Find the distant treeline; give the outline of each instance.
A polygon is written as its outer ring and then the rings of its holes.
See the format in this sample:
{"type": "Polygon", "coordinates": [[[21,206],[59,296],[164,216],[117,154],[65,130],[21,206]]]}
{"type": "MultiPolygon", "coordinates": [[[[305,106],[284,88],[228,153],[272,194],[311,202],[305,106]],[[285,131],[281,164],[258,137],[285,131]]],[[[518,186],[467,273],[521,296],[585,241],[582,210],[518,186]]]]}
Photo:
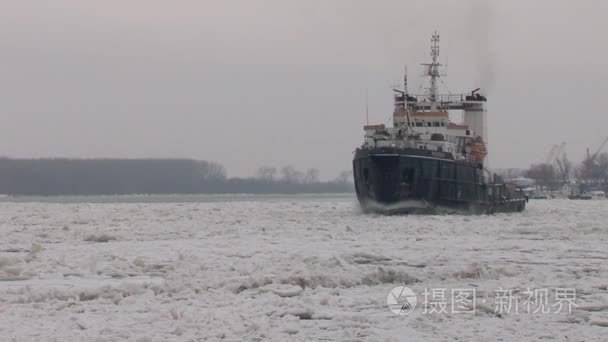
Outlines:
{"type": "Polygon", "coordinates": [[[102,195],[125,194],[181,194],[214,193],[313,193],[348,192],[352,191],[352,184],[348,178],[348,173],[342,173],[335,181],[319,182],[317,169],[309,169],[306,173],[302,173],[289,166],[284,167],[280,170],[285,177],[275,177],[276,169],[271,167],[262,167],[255,178],[227,178],[225,168],[218,163],[186,159],[24,159],[0,158],[0,194],[19,195],[102,195]]]}
{"type": "Polygon", "coordinates": [[[512,179],[522,176],[534,180],[536,186],[544,190],[562,190],[565,186],[578,185],[582,192],[595,189],[600,190],[608,190],[608,153],[600,153],[599,151],[594,154],[588,153],[584,159],[578,165],[569,160],[565,153],[554,157],[545,162],[533,164],[526,170],[512,169],[502,169],[500,175],[507,179],[512,179]]]}

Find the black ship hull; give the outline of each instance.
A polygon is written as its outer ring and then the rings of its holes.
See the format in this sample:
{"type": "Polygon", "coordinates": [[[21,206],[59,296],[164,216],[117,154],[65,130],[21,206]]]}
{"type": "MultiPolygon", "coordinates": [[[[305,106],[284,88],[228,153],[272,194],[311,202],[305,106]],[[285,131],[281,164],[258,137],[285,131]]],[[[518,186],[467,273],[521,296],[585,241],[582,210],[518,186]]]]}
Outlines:
{"type": "Polygon", "coordinates": [[[523,192],[500,182],[490,183],[485,180],[484,171],[481,165],[465,161],[454,160],[451,154],[442,152],[392,147],[383,148],[362,148],[357,150],[353,162],[353,170],[356,194],[362,209],[366,212],[377,212],[390,214],[401,213],[458,213],[489,214],[501,212],[515,212],[524,211],[527,199],[523,192]]]}

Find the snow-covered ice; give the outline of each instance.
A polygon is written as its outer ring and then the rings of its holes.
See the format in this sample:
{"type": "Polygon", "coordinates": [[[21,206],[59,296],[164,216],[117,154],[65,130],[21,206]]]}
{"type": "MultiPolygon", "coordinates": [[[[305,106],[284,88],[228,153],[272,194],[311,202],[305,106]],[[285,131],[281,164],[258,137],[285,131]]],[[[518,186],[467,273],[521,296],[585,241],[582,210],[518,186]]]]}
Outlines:
{"type": "Polygon", "coordinates": [[[167,201],[143,197],[123,201],[119,198],[80,203],[69,200],[5,201],[0,204],[0,336],[7,341],[119,341],[244,340],[399,341],[522,341],[543,339],[557,341],[605,341],[608,334],[608,201],[578,201],[558,200],[532,201],[524,213],[483,216],[382,216],[361,214],[351,195],[335,196],[301,196],[178,197],[167,201]],[[529,313],[520,311],[497,314],[495,291],[501,289],[576,289],[576,306],[572,312],[529,313]],[[456,314],[448,302],[445,313],[425,313],[421,304],[425,289],[476,289],[477,308],[456,314]],[[394,287],[405,284],[418,295],[418,308],[401,317],[390,312],[385,299],[394,287]]]}

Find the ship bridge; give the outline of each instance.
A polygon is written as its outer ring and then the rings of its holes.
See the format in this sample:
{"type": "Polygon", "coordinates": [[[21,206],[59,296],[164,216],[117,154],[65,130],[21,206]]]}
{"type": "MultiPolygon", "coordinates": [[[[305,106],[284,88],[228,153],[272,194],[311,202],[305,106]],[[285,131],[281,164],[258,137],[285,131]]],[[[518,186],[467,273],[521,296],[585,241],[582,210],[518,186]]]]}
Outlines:
{"type": "Polygon", "coordinates": [[[480,136],[484,142],[488,143],[486,118],[487,114],[485,106],[487,101],[486,97],[477,92],[481,89],[476,89],[469,93],[457,94],[443,94],[434,96],[434,101],[428,94],[420,95],[416,95],[408,94],[404,91],[394,89],[395,93],[394,98],[394,102],[395,108],[394,117],[403,116],[409,113],[413,117],[418,113],[432,113],[438,111],[462,111],[464,120],[463,124],[473,131],[476,136],[480,136]]]}
{"type": "Polygon", "coordinates": [[[404,92],[395,89],[396,95],[395,93],[394,103],[396,108],[405,109],[406,105],[409,111],[425,111],[438,109],[441,110],[483,110],[487,98],[476,92],[480,89],[477,89],[468,94],[460,94],[438,95],[435,101],[429,99],[428,95],[418,95],[404,94],[404,92]]]}
{"type": "Polygon", "coordinates": [[[473,153],[466,149],[470,144],[479,144],[484,146],[484,152],[479,154],[478,160],[483,161],[487,153],[486,148],[488,142],[486,122],[486,107],[487,98],[479,93],[479,88],[467,93],[459,93],[439,94],[438,83],[441,77],[446,74],[439,69],[443,65],[438,62],[439,50],[439,36],[436,32],[432,37],[431,56],[433,60],[429,63],[423,63],[424,73],[430,80],[428,91],[419,95],[409,93],[407,82],[407,67],[405,71],[402,90],[394,89],[394,100],[393,127],[388,128],[378,126],[366,125],[366,145],[369,141],[369,146],[384,146],[403,145],[407,142],[416,148],[429,149],[440,151],[451,151],[465,157],[473,153]],[[451,123],[448,111],[463,111],[463,120],[459,123],[451,123]]]}

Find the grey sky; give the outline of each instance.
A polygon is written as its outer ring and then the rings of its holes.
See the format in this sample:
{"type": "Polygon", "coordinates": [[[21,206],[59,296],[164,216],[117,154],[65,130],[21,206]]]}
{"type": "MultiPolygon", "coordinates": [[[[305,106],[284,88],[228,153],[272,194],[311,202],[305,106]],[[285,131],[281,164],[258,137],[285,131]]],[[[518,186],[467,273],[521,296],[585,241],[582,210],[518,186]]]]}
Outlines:
{"type": "Polygon", "coordinates": [[[317,0],[81,1],[51,0],[45,1],[2,1],[0,13],[0,155],[15,157],[63,156],[72,157],[187,157],[222,162],[232,175],[250,175],[261,164],[319,168],[326,179],[349,167],[353,151],[362,141],[366,87],[369,91],[370,115],[372,122],[387,122],[392,112],[390,86],[400,80],[405,63],[409,67],[411,91],[418,90],[420,63],[428,60],[429,38],[435,28],[441,33],[441,61],[449,61],[446,83],[452,92],[469,91],[479,86],[487,88],[491,162],[494,167],[522,167],[544,158],[551,145],[565,140],[573,160],[581,157],[587,145],[594,148],[608,132],[608,117],[604,101],[608,93],[608,47],[606,43],[608,5],[603,1],[535,0],[493,1],[317,0]]]}

